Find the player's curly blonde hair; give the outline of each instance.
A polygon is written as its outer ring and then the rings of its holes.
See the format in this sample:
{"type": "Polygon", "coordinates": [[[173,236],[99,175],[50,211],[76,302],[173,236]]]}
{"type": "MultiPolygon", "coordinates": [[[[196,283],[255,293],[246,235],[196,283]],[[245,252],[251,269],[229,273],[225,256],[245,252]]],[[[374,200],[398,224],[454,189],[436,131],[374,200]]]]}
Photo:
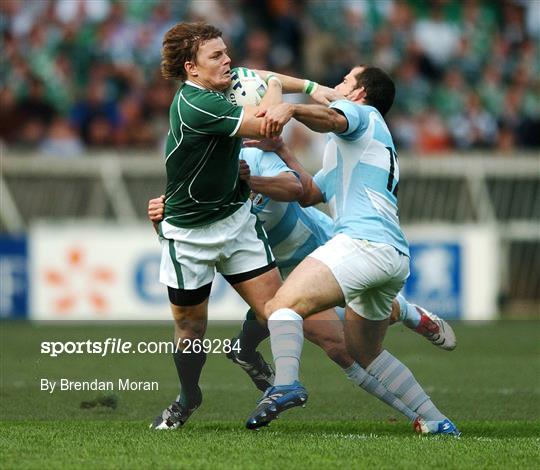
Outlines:
{"type": "Polygon", "coordinates": [[[223,32],[213,26],[203,22],[197,22],[195,23],[179,23],[166,32],[163,40],[161,70],[162,74],[165,79],[186,80],[187,76],[184,66],[185,62],[191,61],[195,61],[198,49],[203,44],[209,40],[221,37],[223,32]]]}

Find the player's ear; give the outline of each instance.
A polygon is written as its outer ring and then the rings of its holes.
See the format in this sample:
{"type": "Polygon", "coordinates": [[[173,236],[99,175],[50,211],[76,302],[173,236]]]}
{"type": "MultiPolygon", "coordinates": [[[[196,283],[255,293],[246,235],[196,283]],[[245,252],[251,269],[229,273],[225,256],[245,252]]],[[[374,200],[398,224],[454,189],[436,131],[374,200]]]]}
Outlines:
{"type": "Polygon", "coordinates": [[[184,68],[187,74],[193,76],[198,76],[197,66],[195,62],[190,61],[186,61],[184,64],[184,68]]]}
{"type": "Polygon", "coordinates": [[[350,100],[356,102],[362,101],[362,100],[366,98],[367,94],[367,93],[364,87],[359,87],[352,91],[350,95],[350,100]]]}

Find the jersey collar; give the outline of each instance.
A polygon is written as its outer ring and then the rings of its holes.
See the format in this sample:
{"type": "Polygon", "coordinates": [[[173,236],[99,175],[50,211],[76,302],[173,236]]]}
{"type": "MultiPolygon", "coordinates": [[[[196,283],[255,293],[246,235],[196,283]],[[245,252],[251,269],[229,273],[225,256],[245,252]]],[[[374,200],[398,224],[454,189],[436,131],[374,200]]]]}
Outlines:
{"type": "Polygon", "coordinates": [[[189,80],[186,80],[184,83],[191,86],[199,89],[204,90],[211,91],[189,80]]]}
{"type": "Polygon", "coordinates": [[[214,93],[217,93],[224,96],[224,93],[222,92],[209,89],[207,89],[189,80],[187,80],[183,83],[189,85],[198,89],[214,93]]]}

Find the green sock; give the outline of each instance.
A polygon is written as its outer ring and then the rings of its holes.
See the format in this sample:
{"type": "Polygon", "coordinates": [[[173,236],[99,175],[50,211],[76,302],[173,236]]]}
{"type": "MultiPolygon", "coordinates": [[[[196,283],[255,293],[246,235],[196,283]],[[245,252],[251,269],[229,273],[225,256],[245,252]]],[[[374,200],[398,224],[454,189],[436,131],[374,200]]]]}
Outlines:
{"type": "Polygon", "coordinates": [[[198,353],[185,353],[178,351],[173,353],[174,360],[181,386],[179,402],[184,406],[191,408],[198,407],[202,401],[202,393],[198,384],[201,372],[206,360],[206,353],[202,351],[198,353]]]}
{"type": "Polygon", "coordinates": [[[238,357],[243,360],[248,360],[252,358],[255,353],[258,346],[261,342],[269,336],[269,332],[268,328],[257,321],[255,313],[251,308],[246,314],[246,318],[243,323],[241,332],[238,337],[241,350],[238,357]]]}

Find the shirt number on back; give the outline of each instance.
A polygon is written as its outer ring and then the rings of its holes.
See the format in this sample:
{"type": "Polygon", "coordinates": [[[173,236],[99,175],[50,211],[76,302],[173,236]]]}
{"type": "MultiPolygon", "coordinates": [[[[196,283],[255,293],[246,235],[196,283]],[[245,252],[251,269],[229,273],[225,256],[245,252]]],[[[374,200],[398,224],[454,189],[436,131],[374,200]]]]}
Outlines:
{"type": "Polygon", "coordinates": [[[397,196],[399,182],[393,189],[394,177],[395,167],[397,160],[397,155],[394,150],[390,147],[385,147],[389,152],[390,161],[389,174],[387,184],[387,190],[392,193],[396,198],[397,196]]]}

